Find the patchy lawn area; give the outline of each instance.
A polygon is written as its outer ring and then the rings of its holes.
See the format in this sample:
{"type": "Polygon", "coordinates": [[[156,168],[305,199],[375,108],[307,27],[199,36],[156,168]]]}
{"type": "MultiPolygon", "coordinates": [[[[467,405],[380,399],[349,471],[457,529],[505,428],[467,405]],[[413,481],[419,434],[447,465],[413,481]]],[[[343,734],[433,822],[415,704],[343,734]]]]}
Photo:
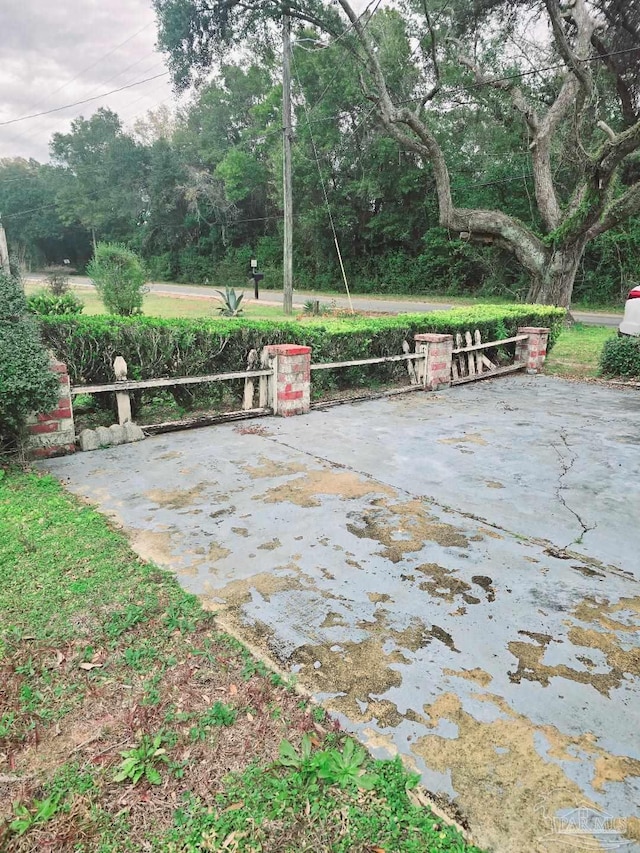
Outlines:
{"type": "Polygon", "coordinates": [[[234,639],[217,631],[214,616],[202,610],[198,600],[182,591],[172,576],[135,557],[122,534],[112,529],[103,516],[72,498],[49,476],[0,471],[0,850],[115,853],[152,850],[167,853],[202,851],[349,851],[355,853],[477,852],[458,833],[420,804],[423,797],[398,761],[373,761],[276,673],[270,672],[234,639]]]}
{"type": "Polygon", "coordinates": [[[615,328],[600,326],[592,326],[578,323],[569,328],[564,329],[544,365],[545,374],[581,379],[599,376],[599,360],[605,341],[618,333],[615,328]]]}
{"type": "MultiPolygon", "coordinates": [[[[149,293],[144,296],[143,311],[145,315],[167,318],[194,318],[219,316],[218,308],[223,304],[213,298],[171,294],[149,293]]],[[[90,315],[105,314],[105,308],[96,291],[92,288],[74,285],[72,281],[71,291],[84,303],[84,314],[90,315]]],[[[264,318],[276,320],[286,318],[282,308],[276,305],[271,305],[251,303],[243,304],[243,316],[254,319],[264,318]]],[[[30,296],[45,289],[45,282],[26,282],[24,291],[30,296]]],[[[263,298],[267,301],[278,301],[282,295],[275,292],[266,293],[263,298]]],[[[211,288],[211,297],[215,295],[215,288],[211,288]]]]}

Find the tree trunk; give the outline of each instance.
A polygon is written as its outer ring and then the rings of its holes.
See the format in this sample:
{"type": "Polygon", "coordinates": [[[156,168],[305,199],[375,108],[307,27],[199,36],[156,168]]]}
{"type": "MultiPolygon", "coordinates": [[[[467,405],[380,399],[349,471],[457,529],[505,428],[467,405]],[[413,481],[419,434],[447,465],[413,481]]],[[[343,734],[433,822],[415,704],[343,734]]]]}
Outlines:
{"type": "Polygon", "coordinates": [[[585,248],[585,242],[581,241],[566,247],[559,247],[550,253],[548,261],[540,272],[532,276],[531,282],[526,302],[551,305],[569,309],[577,270],[585,248]]]}

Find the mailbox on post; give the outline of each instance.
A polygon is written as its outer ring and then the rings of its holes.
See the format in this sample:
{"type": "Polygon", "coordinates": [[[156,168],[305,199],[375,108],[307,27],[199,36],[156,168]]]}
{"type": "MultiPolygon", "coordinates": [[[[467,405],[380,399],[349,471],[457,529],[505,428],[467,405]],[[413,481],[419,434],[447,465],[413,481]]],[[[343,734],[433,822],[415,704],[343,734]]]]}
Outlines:
{"type": "Polygon", "coordinates": [[[251,269],[251,277],[254,283],[254,297],[257,301],[259,298],[259,282],[264,279],[264,274],[259,272],[257,268],[258,264],[257,259],[251,259],[250,263],[251,269]]]}

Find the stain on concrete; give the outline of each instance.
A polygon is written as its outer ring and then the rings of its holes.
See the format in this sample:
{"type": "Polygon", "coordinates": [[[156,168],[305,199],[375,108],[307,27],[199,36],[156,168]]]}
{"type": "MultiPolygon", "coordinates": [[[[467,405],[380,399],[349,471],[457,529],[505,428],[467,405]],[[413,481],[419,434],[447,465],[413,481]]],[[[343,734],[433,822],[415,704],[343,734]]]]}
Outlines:
{"type": "Polygon", "coordinates": [[[294,652],[292,659],[295,663],[304,667],[299,673],[299,680],[313,691],[340,695],[327,703],[329,708],[354,717],[361,721],[370,721],[374,715],[368,710],[363,712],[359,703],[366,703],[368,709],[370,703],[393,687],[399,687],[402,681],[402,675],[391,667],[395,663],[408,663],[408,659],[399,651],[385,652],[380,637],[375,636],[359,642],[342,643],[344,653],[331,652],[326,645],[303,645],[294,652]],[[318,668],[313,668],[317,660],[322,665],[318,668]]]}
{"type": "MultiPolygon", "coordinates": [[[[543,845],[548,829],[541,820],[542,798],[546,796],[545,808],[554,816],[560,809],[574,808],[579,802],[595,808],[596,804],[586,798],[580,786],[567,777],[562,768],[541,756],[536,745],[536,729],[527,718],[514,712],[500,699],[497,704],[503,715],[489,722],[480,722],[464,709],[460,697],[453,693],[444,693],[424,709],[431,727],[436,728],[442,720],[456,724],[458,737],[450,738],[434,734],[419,739],[410,747],[432,769],[442,773],[450,772],[453,787],[458,794],[458,804],[476,832],[476,843],[489,849],[507,849],[512,853],[528,853],[550,849],[543,845]]],[[[556,737],[568,746],[571,742],[556,733],[556,737]]],[[[485,696],[486,701],[493,702],[495,697],[485,696]]]]}
{"type": "Polygon", "coordinates": [[[276,461],[264,455],[260,455],[257,465],[250,465],[244,464],[240,466],[252,479],[273,478],[288,476],[307,470],[303,464],[293,461],[276,461]]]}
{"type": "Polygon", "coordinates": [[[179,451],[168,451],[158,456],[157,459],[159,461],[166,461],[181,458],[183,455],[183,453],[179,451]]]}
{"type": "Polygon", "coordinates": [[[612,782],[624,782],[630,777],[640,777],[640,760],[623,756],[617,756],[605,754],[598,757],[595,763],[595,772],[592,784],[593,788],[597,791],[602,791],[607,783],[612,782]]]}
{"type": "Polygon", "coordinates": [[[390,595],[385,593],[369,592],[367,595],[369,599],[372,603],[380,603],[385,602],[390,600],[390,595]]]}
{"type": "Polygon", "coordinates": [[[147,530],[139,530],[129,529],[129,537],[132,549],[143,559],[162,565],[171,565],[175,560],[171,546],[174,544],[171,532],[167,531],[147,530]]]}
{"type": "Polygon", "coordinates": [[[392,503],[384,499],[372,501],[371,509],[357,515],[350,514],[349,518],[357,518],[357,523],[347,523],[347,530],[359,538],[367,538],[378,542],[385,547],[379,554],[393,563],[399,563],[407,554],[421,551],[429,541],[445,547],[467,548],[469,543],[465,534],[458,528],[449,523],[443,522],[428,512],[423,501],[415,499],[397,503],[392,503]]]}
{"type": "Polygon", "coordinates": [[[227,557],[232,553],[231,550],[218,543],[214,542],[209,545],[207,555],[208,561],[213,564],[227,557]]]}
{"type": "Polygon", "coordinates": [[[457,445],[465,443],[469,443],[481,446],[487,446],[488,442],[478,433],[466,433],[462,436],[443,439],[438,439],[439,443],[447,445],[457,445]]]}
{"type": "Polygon", "coordinates": [[[486,479],[485,484],[488,488],[495,489],[503,489],[506,487],[501,482],[492,480],[487,480],[486,479]]]}
{"type": "Polygon", "coordinates": [[[471,578],[471,582],[481,587],[486,592],[487,601],[492,602],[495,600],[495,590],[493,586],[493,580],[489,577],[480,575],[476,575],[471,578]]]}
{"type": "Polygon", "coordinates": [[[353,500],[373,493],[394,495],[394,491],[388,487],[372,480],[350,472],[335,471],[330,469],[308,471],[304,477],[299,477],[279,486],[270,489],[262,495],[258,495],[253,498],[268,503],[288,502],[303,507],[317,507],[321,504],[318,495],[336,496],[343,500],[353,500]]]}
{"type": "Polygon", "coordinates": [[[200,482],[188,489],[156,489],[145,492],[145,497],[151,501],[166,509],[181,509],[189,506],[203,496],[204,490],[212,484],[200,482]]]}
{"type": "Polygon", "coordinates": [[[453,670],[448,668],[443,668],[443,674],[445,675],[459,677],[473,682],[485,687],[492,681],[492,676],[488,673],[480,668],[477,667],[472,669],[453,670]]]}
{"type": "Polygon", "coordinates": [[[622,649],[615,632],[603,632],[581,627],[575,626],[568,631],[568,640],[576,647],[583,649],[597,649],[604,654],[608,668],[606,673],[578,670],[564,663],[551,665],[543,663],[543,659],[551,642],[560,642],[547,635],[523,631],[517,633],[530,637],[535,642],[512,641],[508,643],[507,648],[518,660],[517,669],[508,673],[510,681],[519,684],[522,680],[535,681],[548,688],[551,678],[560,677],[579,683],[589,684],[605,696],[609,696],[612,689],[621,686],[627,674],[640,677],[640,648],[622,649]]]}
{"type": "Polygon", "coordinates": [[[268,551],[272,551],[276,549],[281,546],[281,541],[277,538],[275,538],[262,544],[257,546],[258,550],[268,551]]]}
{"type": "Polygon", "coordinates": [[[504,539],[504,536],[496,531],[485,527],[478,528],[478,533],[482,535],[493,539],[500,540],[504,539]]]}
{"type": "Polygon", "coordinates": [[[246,538],[249,536],[249,532],[248,528],[240,527],[232,527],[231,529],[234,534],[238,535],[244,537],[242,538],[246,538]]]}
{"type": "Polygon", "coordinates": [[[433,596],[440,598],[452,604],[459,595],[466,604],[479,604],[481,599],[474,595],[470,594],[472,588],[470,584],[460,578],[453,570],[447,569],[435,563],[416,565],[415,571],[427,576],[430,580],[419,583],[419,588],[433,596]]]}

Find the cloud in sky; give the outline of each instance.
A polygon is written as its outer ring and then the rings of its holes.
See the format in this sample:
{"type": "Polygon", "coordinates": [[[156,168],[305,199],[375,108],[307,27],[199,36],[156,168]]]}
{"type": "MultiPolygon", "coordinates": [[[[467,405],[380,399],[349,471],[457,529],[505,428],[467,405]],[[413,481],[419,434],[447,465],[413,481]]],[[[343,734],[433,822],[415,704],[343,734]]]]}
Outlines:
{"type": "MultiPolygon", "coordinates": [[[[155,50],[156,32],[155,19],[150,0],[19,0],[0,1],[0,122],[79,101],[167,71],[163,55],[155,50]]],[[[81,115],[87,118],[102,105],[116,111],[126,125],[162,103],[171,105],[173,101],[170,78],[166,76],[66,110],[0,127],[0,157],[33,157],[41,161],[47,161],[49,141],[54,132],[68,132],[71,120],[81,115]]]]}

